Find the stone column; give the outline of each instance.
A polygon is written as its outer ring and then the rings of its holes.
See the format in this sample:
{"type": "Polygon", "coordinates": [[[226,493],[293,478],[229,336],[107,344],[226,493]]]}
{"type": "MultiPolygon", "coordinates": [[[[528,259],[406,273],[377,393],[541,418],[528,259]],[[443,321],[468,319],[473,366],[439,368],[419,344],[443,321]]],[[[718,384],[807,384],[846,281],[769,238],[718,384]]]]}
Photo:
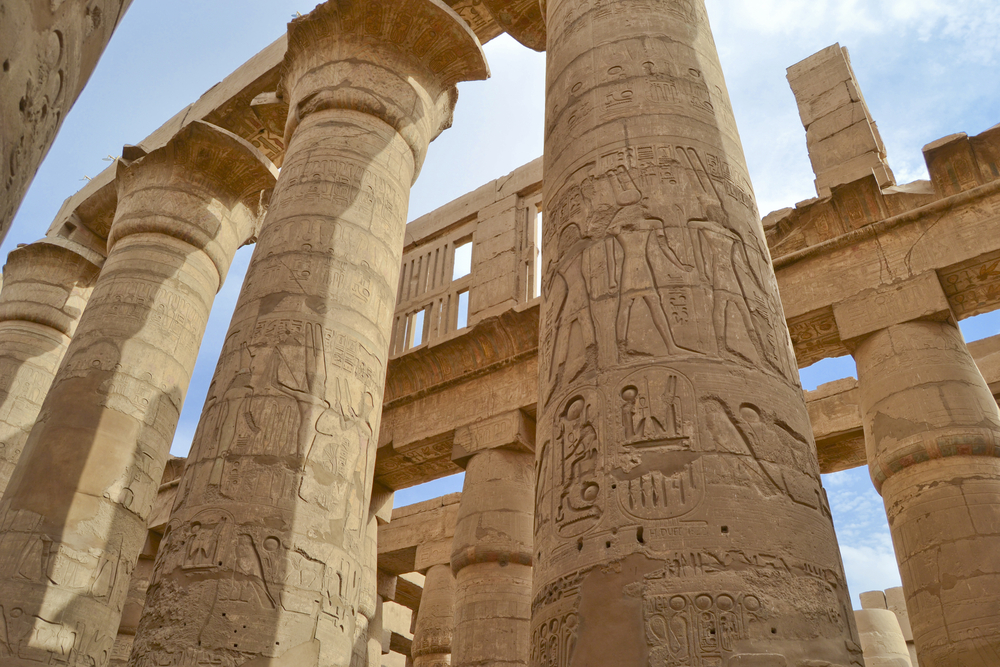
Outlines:
{"type": "Polygon", "coordinates": [[[33,178],[68,113],[87,82],[112,35],[130,5],[132,0],[4,0],[2,4],[3,20],[0,24],[0,119],[0,230],[2,241],[33,178]]]}
{"type": "MultiPolygon", "coordinates": [[[[518,411],[499,419],[505,439],[511,441],[507,447],[478,451],[468,461],[453,543],[451,563],[455,579],[455,628],[452,646],[452,663],[461,667],[507,667],[528,665],[531,611],[532,528],[534,504],[534,424],[518,411]]],[[[472,433],[495,431],[488,425],[482,429],[471,428],[472,433]]]]}
{"type": "MultiPolygon", "coordinates": [[[[358,611],[353,643],[352,667],[365,667],[371,664],[370,644],[369,640],[375,623],[378,605],[377,583],[378,579],[377,566],[377,539],[378,527],[376,517],[370,513],[367,520],[362,557],[360,562],[361,578],[361,587],[358,599],[358,611]]],[[[379,667],[377,660],[373,666],[379,667]]]]}
{"type": "Polygon", "coordinates": [[[115,643],[108,663],[108,667],[123,667],[127,665],[134,639],[145,603],[146,593],[153,570],[156,550],[158,546],[159,536],[151,531],[131,575],[115,643]]]}
{"type": "Polygon", "coordinates": [[[814,442],[760,221],[703,0],[621,0],[611,9],[581,0],[548,0],[543,255],[545,259],[540,330],[532,665],[608,664],[621,665],[847,665],[861,660],[832,520],[821,484],[814,442]]]}
{"type": "Polygon", "coordinates": [[[347,665],[351,658],[359,613],[364,547],[391,326],[401,260],[409,192],[430,141],[450,123],[458,81],[488,76],[479,41],[459,16],[438,0],[403,0],[391,3],[330,1],[289,25],[289,43],[280,90],[290,109],[282,171],[241,292],[163,542],[130,664],[142,666],[177,663],[193,652],[201,661],[224,664],[347,665]]]}
{"type": "Polygon", "coordinates": [[[869,609],[854,611],[861,645],[863,650],[866,667],[912,667],[905,639],[895,614],[888,610],[869,609]]]}
{"type": "Polygon", "coordinates": [[[0,498],[20,457],[22,449],[76,328],[104,259],[71,241],[59,238],[47,238],[11,251],[4,269],[4,281],[0,296],[0,498]]]}
{"type": "Polygon", "coordinates": [[[146,521],[154,500],[214,296],[221,285],[234,252],[253,232],[263,191],[274,185],[273,167],[248,143],[229,133],[200,122],[187,126],[166,146],[150,154],[127,148],[117,176],[118,206],[108,242],[109,255],[0,505],[0,593],[12,655],[4,665],[69,664],[106,666],[114,642],[132,572],[147,535],[146,521]]]}
{"type": "Polygon", "coordinates": [[[413,667],[445,667],[452,664],[452,644],[455,625],[455,581],[451,566],[447,564],[433,565],[427,572],[422,595],[416,618],[411,653],[413,667]]]}
{"type": "Polygon", "coordinates": [[[1000,567],[993,566],[1000,544],[1000,421],[996,403],[956,327],[952,322],[917,320],[891,325],[870,335],[854,349],[870,474],[884,501],[900,571],[918,658],[925,665],[975,667],[1000,664],[1000,567]]]}

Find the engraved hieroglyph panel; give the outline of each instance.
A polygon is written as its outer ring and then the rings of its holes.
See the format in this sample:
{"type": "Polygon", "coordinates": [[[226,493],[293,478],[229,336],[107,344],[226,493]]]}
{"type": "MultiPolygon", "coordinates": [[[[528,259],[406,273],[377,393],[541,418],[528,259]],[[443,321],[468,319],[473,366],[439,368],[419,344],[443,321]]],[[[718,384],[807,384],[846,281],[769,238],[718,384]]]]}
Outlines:
{"type": "Polygon", "coordinates": [[[849,617],[849,604],[830,514],[822,493],[814,446],[772,266],[702,0],[620,0],[597,4],[571,0],[548,0],[544,258],[539,339],[539,386],[532,666],[590,664],[717,667],[752,664],[761,655],[774,664],[849,664],[857,653],[849,617]]]}

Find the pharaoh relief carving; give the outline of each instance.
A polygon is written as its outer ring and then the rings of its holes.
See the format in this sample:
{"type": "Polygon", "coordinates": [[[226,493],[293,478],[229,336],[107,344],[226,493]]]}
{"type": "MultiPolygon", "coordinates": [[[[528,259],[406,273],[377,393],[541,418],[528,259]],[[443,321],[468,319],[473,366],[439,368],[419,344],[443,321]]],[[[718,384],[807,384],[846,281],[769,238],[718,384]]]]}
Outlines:
{"type": "Polygon", "coordinates": [[[798,379],[788,339],[781,332],[782,316],[773,277],[767,269],[768,256],[756,230],[734,223],[723,203],[726,168],[714,156],[707,162],[695,147],[653,145],[617,150],[582,168],[556,200],[551,216],[557,252],[544,269],[543,294],[550,305],[544,315],[553,326],[544,328],[540,348],[547,387],[543,400],[547,403],[558,388],[577,379],[619,365],[665,357],[719,358],[748,366],[763,367],[793,383],[798,379]]]}

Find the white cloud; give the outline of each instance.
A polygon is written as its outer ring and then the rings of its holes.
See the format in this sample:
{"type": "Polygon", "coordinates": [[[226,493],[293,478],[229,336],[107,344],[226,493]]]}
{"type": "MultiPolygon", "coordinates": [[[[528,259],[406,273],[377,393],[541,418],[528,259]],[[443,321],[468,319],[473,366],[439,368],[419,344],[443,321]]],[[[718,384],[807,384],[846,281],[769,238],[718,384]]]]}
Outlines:
{"type": "Polygon", "coordinates": [[[864,592],[879,590],[900,586],[901,582],[895,556],[891,546],[855,546],[841,542],[841,552],[854,606],[860,608],[859,595],[864,592]]]}

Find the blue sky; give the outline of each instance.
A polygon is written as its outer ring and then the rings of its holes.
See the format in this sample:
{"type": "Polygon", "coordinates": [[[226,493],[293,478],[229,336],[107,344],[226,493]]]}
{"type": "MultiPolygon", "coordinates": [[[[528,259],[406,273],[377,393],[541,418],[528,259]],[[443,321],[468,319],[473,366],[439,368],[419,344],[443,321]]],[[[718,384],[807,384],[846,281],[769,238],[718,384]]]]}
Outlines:
{"type": "MultiPolygon", "coordinates": [[[[858,79],[887,147],[890,163],[900,183],[927,177],[920,150],[926,143],[955,132],[979,133],[1000,122],[1000,86],[996,84],[1000,60],[1000,2],[986,0],[706,0],[761,212],[769,212],[815,196],[803,130],[784,74],[787,67],[836,41],[849,48],[858,79]]],[[[18,244],[40,239],[64,200],[109,164],[101,158],[119,155],[123,144],[138,142],[277,37],[296,10],[305,14],[315,6],[315,0],[174,0],[170,2],[135,0],[90,82],[73,109],[28,194],[0,253],[3,257],[18,244]]],[[[542,147],[544,58],[503,36],[484,47],[494,75],[490,81],[462,84],[454,126],[433,144],[411,198],[411,220],[541,155],[542,147]]],[[[900,584],[881,501],[863,468],[825,477],[852,594],[900,584]]],[[[226,283],[217,298],[174,443],[173,454],[186,454],[252,249],[244,247],[238,255],[226,283]]],[[[853,362],[848,358],[821,362],[801,373],[806,388],[854,374],[853,362]]],[[[461,476],[397,493],[397,506],[461,489],[461,476]]],[[[986,315],[962,323],[969,341],[1000,333],[1000,317],[986,315]]]]}

